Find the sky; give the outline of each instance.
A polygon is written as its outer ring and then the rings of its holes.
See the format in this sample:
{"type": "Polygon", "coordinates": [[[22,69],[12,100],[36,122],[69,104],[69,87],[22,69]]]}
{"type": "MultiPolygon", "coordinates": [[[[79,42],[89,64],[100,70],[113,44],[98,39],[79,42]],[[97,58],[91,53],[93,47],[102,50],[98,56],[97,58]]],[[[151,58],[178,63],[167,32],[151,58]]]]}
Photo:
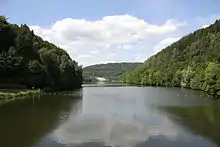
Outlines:
{"type": "Polygon", "coordinates": [[[33,30],[35,34],[41,36],[43,39],[51,42],[66,50],[74,60],[75,60],[81,65],[86,66],[94,64],[121,62],[142,62],[184,36],[195,30],[206,27],[215,22],[216,19],[220,19],[220,0],[135,0],[0,0],[0,15],[6,16],[11,23],[22,24],[27,24],[33,30]]]}

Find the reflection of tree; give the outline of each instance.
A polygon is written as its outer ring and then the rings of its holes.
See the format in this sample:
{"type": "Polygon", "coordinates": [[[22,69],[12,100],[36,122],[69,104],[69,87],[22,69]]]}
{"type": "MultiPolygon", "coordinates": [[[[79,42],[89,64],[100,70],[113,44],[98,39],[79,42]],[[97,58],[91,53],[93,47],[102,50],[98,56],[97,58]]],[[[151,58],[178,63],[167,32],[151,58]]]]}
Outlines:
{"type": "Polygon", "coordinates": [[[193,139],[189,141],[181,140],[181,139],[179,140],[178,138],[174,140],[162,135],[157,135],[155,136],[151,136],[150,138],[143,142],[137,144],[136,147],[198,147],[196,146],[203,147],[212,146],[212,144],[208,142],[206,142],[199,140],[193,140],[193,139]]]}
{"type": "Polygon", "coordinates": [[[110,146],[105,145],[105,143],[101,142],[87,142],[85,143],[81,143],[73,145],[76,147],[112,147],[110,146]]]}
{"type": "Polygon", "coordinates": [[[27,99],[22,101],[18,101],[6,104],[1,106],[0,109],[0,147],[28,147],[33,146],[44,136],[52,131],[58,125],[67,119],[72,108],[73,107],[78,104],[79,100],[77,100],[80,96],[42,96],[39,100],[38,98],[34,99],[27,99]]]}
{"type": "Polygon", "coordinates": [[[186,107],[188,108],[180,107],[169,107],[165,109],[170,113],[175,115],[170,115],[173,120],[184,125],[190,129],[192,131],[212,140],[217,144],[220,146],[220,106],[218,105],[214,106],[198,107],[186,107]]]}

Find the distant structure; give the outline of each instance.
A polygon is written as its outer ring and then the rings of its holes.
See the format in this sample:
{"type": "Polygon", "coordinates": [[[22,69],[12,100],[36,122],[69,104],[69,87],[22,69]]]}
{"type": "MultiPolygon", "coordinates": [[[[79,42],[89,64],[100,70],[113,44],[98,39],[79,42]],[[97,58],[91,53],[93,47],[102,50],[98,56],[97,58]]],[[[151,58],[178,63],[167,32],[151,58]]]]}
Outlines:
{"type": "Polygon", "coordinates": [[[101,82],[105,82],[107,80],[103,77],[96,77],[97,80],[101,82]]]}

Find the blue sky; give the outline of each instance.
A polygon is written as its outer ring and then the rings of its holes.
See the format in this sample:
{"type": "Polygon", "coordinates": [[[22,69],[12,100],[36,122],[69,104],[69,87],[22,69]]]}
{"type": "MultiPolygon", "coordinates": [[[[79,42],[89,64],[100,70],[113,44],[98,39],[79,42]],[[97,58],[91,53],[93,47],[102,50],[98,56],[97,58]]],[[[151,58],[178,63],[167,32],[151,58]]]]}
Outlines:
{"type": "Polygon", "coordinates": [[[142,61],[155,53],[155,50],[159,51],[166,46],[192,31],[214,22],[215,20],[220,18],[220,0],[135,0],[52,0],[0,0],[0,14],[8,17],[10,22],[20,24],[27,24],[34,30],[36,34],[66,49],[72,58],[76,59],[81,64],[86,65],[98,63],[128,61],[142,61]],[[135,38],[134,34],[137,34],[135,38]]]}
{"type": "Polygon", "coordinates": [[[130,14],[147,20],[151,22],[160,23],[170,18],[187,19],[192,19],[196,17],[208,17],[211,15],[220,14],[220,0],[156,0],[52,0],[0,0],[0,13],[9,17],[9,20],[15,23],[25,23],[31,25],[49,25],[53,22],[60,19],[68,17],[77,18],[83,18],[91,20],[98,19],[102,18],[104,16],[115,15],[130,14]]]}

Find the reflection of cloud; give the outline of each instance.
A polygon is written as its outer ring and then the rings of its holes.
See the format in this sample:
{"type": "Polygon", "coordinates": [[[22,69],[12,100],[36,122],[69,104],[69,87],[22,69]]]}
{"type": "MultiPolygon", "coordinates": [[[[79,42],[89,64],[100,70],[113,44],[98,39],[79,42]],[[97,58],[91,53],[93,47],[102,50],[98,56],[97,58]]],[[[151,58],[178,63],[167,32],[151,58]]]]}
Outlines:
{"type": "Polygon", "coordinates": [[[161,122],[161,125],[150,125],[133,120],[111,119],[106,119],[98,117],[90,117],[82,116],[84,117],[79,117],[74,120],[69,119],[69,122],[65,123],[51,135],[51,139],[55,141],[60,144],[73,145],[77,147],[93,147],[91,146],[100,147],[118,146],[125,147],[123,146],[134,147],[177,147],[175,146],[182,147],[196,147],[194,146],[204,147],[208,146],[211,147],[215,147],[214,143],[211,142],[200,137],[194,136],[188,134],[184,134],[170,124],[168,124],[165,122],[161,122]]]}
{"type": "Polygon", "coordinates": [[[119,145],[134,144],[140,141],[143,141],[151,136],[163,135],[168,138],[175,139],[177,134],[177,130],[171,125],[165,122],[162,123],[165,125],[151,125],[135,120],[131,119],[111,118],[107,118],[96,116],[85,115],[80,117],[72,119],[71,118],[52,134],[52,139],[60,143],[65,144],[77,144],[85,142],[89,142],[94,140],[104,142],[108,145],[114,146],[119,145]]]}
{"type": "Polygon", "coordinates": [[[169,138],[176,138],[177,130],[167,118],[162,116],[158,112],[146,107],[144,103],[144,98],[137,99],[135,96],[131,96],[131,93],[128,94],[121,89],[123,96],[117,91],[112,90],[111,93],[108,93],[108,88],[100,88],[99,92],[93,90],[93,87],[84,91],[83,103],[82,108],[82,113],[77,116],[74,114],[70,115],[69,119],[58,128],[51,136],[52,139],[60,143],[65,144],[81,144],[85,142],[89,142],[94,141],[103,142],[107,144],[112,146],[119,145],[135,144],[138,142],[143,141],[151,136],[159,135],[163,135],[169,138]],[[100,100],[101,97],[105,100],[100,100]]]}
{"type": "MultiPolygon", "coordinates": [[[[176,142],[184,142],[190,141],[190,146],[198,141],[198,146],[202,141],[206,146],[208,141],[204,141],[199,137],[185,130],[181,126],[170,121],[169,116],[165,112],[160,112],[156,106],[181,106],[188,106],[197,103],[198,101],[192,102],[196,99],[193,96],[184,98],[175,96],[178,91],[170,91],[167,89],[159,88],[152,88],[148,91],[144,88],[138,88],[134,87],[126,88],[112,88],[109,91],[109,87],[100,87],[98,91],[93,89],[94,87],[84,89],[83,94],[83,99],[80,113],[73,113],[77,110],[74,110],[69,116],[68,120],[58,127],[50,136],[53,141],[62,144],[72,145],[82,147],[87,147],[95,146],[100,147],[105,145],[110,146],[129,146],[133,147],[137,144],[138,147],[143,147],[145,144],[154,143],[158,140],[162,142],[159,143],[168,143],[164,145],[175,145],[176,142]],[[97,144],[91,143],[93,142],[98,142],[97,144]]],[[[186,94],[183,89],[182,93],[186,94]]]]}

